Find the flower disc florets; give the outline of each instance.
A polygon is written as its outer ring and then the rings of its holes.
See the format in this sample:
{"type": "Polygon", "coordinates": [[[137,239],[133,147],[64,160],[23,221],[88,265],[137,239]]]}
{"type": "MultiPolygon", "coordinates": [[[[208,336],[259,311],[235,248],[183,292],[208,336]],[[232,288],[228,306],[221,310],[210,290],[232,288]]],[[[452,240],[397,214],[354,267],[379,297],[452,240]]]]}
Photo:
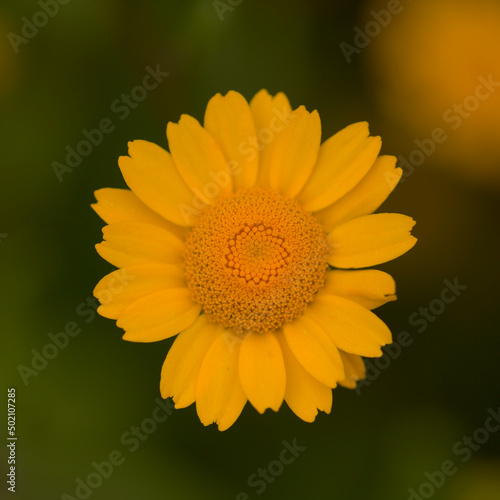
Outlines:
{"type": "Polygon", "coordinates": [[[242,334],[251,331],[274,330],[300,316],[324,282],[328,252],[327,235],[314,217],[303,209],[298,202],[271,191],[256,188],[240,191],[221,199],[205,210],[187,238],[185,255],[187,283],[195,299],[211,319],[242,334]]]}

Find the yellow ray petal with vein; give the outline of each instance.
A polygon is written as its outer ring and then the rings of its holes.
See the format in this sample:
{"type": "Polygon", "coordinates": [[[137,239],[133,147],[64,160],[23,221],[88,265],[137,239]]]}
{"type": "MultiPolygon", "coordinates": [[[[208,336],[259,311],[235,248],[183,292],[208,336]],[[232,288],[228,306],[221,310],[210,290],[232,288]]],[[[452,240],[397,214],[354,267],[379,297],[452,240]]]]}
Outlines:
{"type": "Polygon", "coordinates": [[[269,175],[269,184],[272,189],[290,197],[295,197],[307,181],[317,160],[321,138],[321,123],[317,111],[309,113],[303,105],[290,114],[290,122],[274,140],[269,175]]]}
{"type": "Polygon", "coordinates": [[[370,214],[377,210],[393,190],[398,183],[402,175],[402,168],[395,168],[396,161],[396,157],[392,156],[380,156],[366,175],[356,186],[341,198],[329,206],[315,213],[315,215],[322,224],[327,233],[343,223],[360,216],[370,214]]]}
{"type": "Polygon", "coordinates": [[[282,349],[286,372],[286,383],[285,400],[289,407],[298,417],[307,422],[313,422],[319,410],[330,414],[332,403],[332,390],[328,387],[320,382],[306,371],[302,365],[298,362],[287,343],[282,333],[278,333],[277,337],[282,349]]]}
{"type": "Polygon", "coordinates": [[[210,347],[216,338],[220,327],[208,320],[206,314],[201,314],[191,326],[187,328],[178,335],[168,353],[163,365],[161,373],[160,391],[163,398],[172,397],[176,408],[183,408],[195,402],[196,396],[195,391],[201,365],[210,347]]]}
{"type": "Polygon", "coordinates": [[[376,315],[362,306],[342,297],[331,295],[325,295],[319,294],[316,299],[308,309],[305,314],[321,325],[338,348],[351,353],[369,357],[378,357],[382,355],[381,346],[390,343],[392,337],[390,331],[383,321],[379,319],[376,315]]]}
{"type": "Polygon", "coordinates": [[[280,92],[273,97],[264,89],[255,94],[250,103],[250,108],[255,124],[257,139],[249,144],[249,150],[252,150],[260,156],[260,162],[257,183],[258,186],[269,187],[269,173],[271,164],[272,154],[276,139],[290,122],[290,116],[292,112],[290,104],[286,95],[280,92]]]}
{"type": "Polygon", "coordinates": [[[308,181],[298,196],[299,200],[307,211],[316,211],[326,207],[339,199],[355,186],[366,174],[372,166],[376,159],[381,147],[381,137],[370,137],[367,122],[360,122],[349,126],[338,132],[322,144],[318,156],[318,160],[308,181]]]}
{"type": "Polygon", "coordinates": [[[190,291],[185,288],[172,288],[150,294],[136,301],[126,308],[117,321],[117,326],[125,330],[124,340],[139,342],[153,342],[165,339],[180,333],[194,323],[202,308],[190,299],[190,291]]]}
{"type": "Polygon", "coordinates": [[[129,156],[121,156],[118,161],[121,172],[127,184],[138,197],[150,208],[168,220],[181,226],[189,226],[195,222],[186,218],[180,207],[185,205],[191,206],[195,197],[176,169],[170,154],[158,145],[147,141],[135,140],[128,143],[129,156]]]}
{"type": "Polygon", "coordinates": [[[332,341],[331,337],[324,331],[322,327],[306,316],[302,316],[296,320],[283,326],[284,335],[287,343],[296,358],[306,370],[309,373],[322,383],[332,388],[337,385],[337,381],[344,378],[344,371],[342,363],[337,347],[332,341]]]}
{"type": "Polygon", "coordinates": [[[352,271],[334,270],[326,273],[325,285],[320,292],[321,294],[332,295],[338,295],[353,301],[369,309],[374,309],[390,301],[396,300],[396,287],[394,279],[387,273],[377,270],[367,270],[352,271]]]}
{"type": "Polygon", "coordinates": [[[339,350],[345,368],[346,378],[343,380],[338,383],[346,388],[355,389],[357,381],[365,378],[366,371],[365,364],[362,358],[358,355],[352,354],[339,350]]]}
{"type": "Polygon", "coordinates": [[[94,194],[98,202],[90,205],[102,219],[108,224],[112,224],[120,222],[138,222],[156,225],[171,232],[180,238],[184,238],[186,233],[186,229],[167,220],[151,209],[140,200],[135,193],[127,189],[107,188],[97,190],[94,194]]]}
{"type": "Polygon", "coordinates": [[[96,249],[103,258],[117,267],[125,267],[140,263],[155,262],[166,264],[182,264],[182,253],[184,249],[184,243],[175,235],[157,226],[135,222],[123,222],[104,226],[103,231],[104,241],[100,244],[96,245],[96,249]]]}
{"type": "Polygon", "coordinates": [[[98,309],[99,314],[109,319],[117,319],[129,305],[142,297],[161,290],[171,288],[181,288],[186,287],[184,272],[180,266],[167,265],[155,263],[143,263],[116,270],[102,278],[94,289],[94,296],[102,303],[98,309]]]}
{"type": "Polygon", "coordinates": [[[239,342],[232,343],[228,340],[227,335],[234,335],[228,331],[219,329],[218,334],[209,349],[202,363],[199,373],[196,388],[196,409],[201,422],[206,425],[216,422],[220,431],[224,431],[232,425],[238,417],[246,404],[247,398],[242,388],[238,373],[238,365],[240,346],[239,342]]]}
{"type": "Polygon", "coordinates": [[[410,232],[415,223],[412,218],[401,214],[371,214],[354,219],[334,229],[328,236],[331,251],[327,262],[335,267],[344,269],[369,267],[383,263],[399,257],[413,247],[417,240],[410,232]]]}
{"type": "Polygon", "coordinates": [[[246,336],[241,344],[239,356],[239,375],[243,389],[248,399],[261,414],[268,408],[278,411],[283,401],[286,383],[286,375],[281,348],[274,333],[270,332],[251,333],[246,336]]]}
{"type": "Polygon", "coordinates": [[[174,163],[180,175],[193,192],[204,202],[208,204],[213,204],[220,194],[230,194],[232,190],[232,181],[227,162],[222,151],[210,133],[202,127],[198,121],[189,115],[182,115],[178,124],[170,122],[167,126],[167,135],[170,149],[174,163]]]}
{"type": "Polygon", "coordinates": [[[230,164],[230,171],[233,176],[234,190],[251,188],[255,183],[257,176],[259,164],[259,154],[251,146],[252,139],[256,139],[256,131],[249,105],[243,96],[237,92],[231,91],[224,96],[217,94],[209,101],[205,113],[204,126],[212,135],[222,150],[226,159],[230,164]]]}

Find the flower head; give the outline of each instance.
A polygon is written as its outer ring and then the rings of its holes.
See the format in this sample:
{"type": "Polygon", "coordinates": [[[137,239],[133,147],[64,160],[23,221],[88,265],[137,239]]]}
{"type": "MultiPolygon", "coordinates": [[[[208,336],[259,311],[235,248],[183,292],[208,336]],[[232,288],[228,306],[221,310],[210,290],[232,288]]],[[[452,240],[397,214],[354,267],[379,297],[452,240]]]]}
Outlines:
{"type": "Polygon", "coordinates": [[[96,246],[100,256],[119,268],[102,279],[93,292],[100,301],[99,314],[115,320],[125,331],[124,340],[149,343],[177,335],[162,368],[160,388],[163,397],[172,397],[178,409],[196,402],[197,413],[205,425],[216,422],[221,431],[231,427],[248,400],[261,414],[268,408],[277,411],[284,400],[301,419],[312,422],[319,411],[331,411],[332,389],[339,384],[352,389],[365,373],[361,356],[380,357],[382,346],[391,342],[390,330],[371,310],[396,298],[394,280],[383,271],[362,269],[394,259],[409,250],[417,240],[409,233],[415,222],[401,214],[373,214],[399,181],[402,172],[393,156],[379,156],[381,138],[369,136],[367,123],[357,123],[345,128],[321,144],[320,120],[317,111],[310,113],[302,106],[292,111],[285,94],[270,95],[263,89],[248,103],[239,93],[217,94],[208,103],[203,126],[191,116],[183,115],[178,124],[168,123],[167,131],[170,153],[146,140],[129,142],[129,156],[120,157],[119,165],[129,189],[98,189],[94,209],[108,225],[103,229],[104,241],[96,246]]]}

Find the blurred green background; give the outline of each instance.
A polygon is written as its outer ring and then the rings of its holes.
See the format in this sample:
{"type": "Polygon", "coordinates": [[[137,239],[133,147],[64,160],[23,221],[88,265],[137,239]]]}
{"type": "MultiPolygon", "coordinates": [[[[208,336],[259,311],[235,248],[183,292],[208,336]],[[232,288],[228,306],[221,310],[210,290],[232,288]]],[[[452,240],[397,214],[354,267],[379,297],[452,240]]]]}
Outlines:
{"type": "MultiPolygon", "coordinates": [[[[115,499],[292,499],[393,500],[426,498],[450,500],[498,500],[500,496],[500,431],[482,431],[491,412],[498,414],[500,405],[498,301],[499,257],[500,91],[494,83],[474,99],[482,78],[500,82],[499,3],[490,1],[294,1],[212,0],[120,2],[116,0],[54,1],[1,0],[0,13],[0,135],[1,139],[0,254],[2,285],[2,386],[7,408],[7,387],[17,388],[17,499],[33,500],[68,498],[115,499]],[[406,330],[413,341],[394,359],[386,356],[383,370],[373,364],[369,381],[356,391],[336,388],[331,415],[320,414],[314,424],[302,423],[284,404],[280,412],[260,415],[248,405],[234,426],[224,433],[200,425],[194,406],[176,411],[141,441],[129,445],[123,435],[150,418],[157,404],[160,367],[172,341],[136,345],[121,340],[122,330],[92,311],[92,287],[112,268],[94,252],[103,223],[90,208],[94,189],[125,186],[117,165],[117,157],[127,153],[127,140],[146,139],[166,147],[165,126],[185,112],[201,120],[209,97],[234,88],[250,99],[260,88],[286,92],[294,108],[301,104],[320,112],[324,139],[350,123],[367,119],[372,133],[383,137],[383,153],[403,156],[405,177],[381,211],[406,213],[416,219],[417,246],[405,256],[380,267],[396,276],[399,300],[376,311],[395,334],[406,330]],[[73,148],[106,117],[115,127],[74,169],[57,176],[52,164],[65,162],[68,146],[73,148]],[[33,357],[71,322],[75,322],[82,332],[32,374],[33,357]],[[116,101],[142,83],[148,66],[170,74],[141,100],[117,112],[116,101]],[[254,475],[280,458],[284,440],[305,448],[289,466],[270,465],[278,474],[257,488],[254,475]],[[96,478],[94,464],[109,460],[115,449],[123,459],[106,477],[96,478]],[[465,286],[450,305],[440,301],[445,279],[465,286]],[[447,141],[433,145],[427,140],[438,127],[446,133],[447,141]],[[436,473],[448,460],[454,463],[454,474],[436,473]],[[94,484],[91,490],[78,489],[78,479],[94,484]],[[436,314],[424,318],[421,308],[430,306],[436,314]]],[[[0,470],[7,470],[7,449],[4,441],[0,470]]],[[[4,481],[1,497],[10,498],[4,481]]]]}

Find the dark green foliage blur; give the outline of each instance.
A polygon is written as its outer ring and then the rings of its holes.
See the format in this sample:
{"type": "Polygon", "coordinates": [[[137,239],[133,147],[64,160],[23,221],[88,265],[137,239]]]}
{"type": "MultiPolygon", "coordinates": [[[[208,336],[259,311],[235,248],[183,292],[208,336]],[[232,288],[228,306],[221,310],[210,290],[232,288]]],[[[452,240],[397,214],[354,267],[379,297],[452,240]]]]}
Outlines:
{"type": "MultiPolygon", "coordinates": [[[[338,44],[352,41],[363,5],[353,0],[271,1],[238,0],[135,1],[69,0],[64,4],[53,1],[3,0],[0,7],[0,110],[1,164],[0,229],[2,363],[2,405],[7,406],[7,388],[16,387],[16,500],[75,498],[107,499],[287,499],[398,500],[411,498],[409,488],[438,500],[494,500],[500,498],[500,431],[476,432],[500,406],[498,303],[499,254],[498,191],[470,184],[434,167],[432,156],[402,182],[380,211],[410,214],[417,222],[414,233],[420,240],[408,254],[379,268],[394,274],[400,299],[376,311],[396,336],[407,331],[412,343],[384,357],[385,366],[371,365],[370,379],[356,391],[335,388],[332,414],[320,414],[314,424],[303,423],[284,404],[279,413],[258,414],[248,403],[236,424],[224,433],[199,423],[194,406],[174,412],[158,425],[151,418],[158,404],[160,369],[172,340],[151,344],[126,343],[113,321],[99,317],[93,312],[92,289],[101,277],[113,269],[95,251],[103,223],[91,209],[94,189],[125,186],[117,165],[117,157],[127,153],[127,140],[146,139],[166,147],[165,125],[186,113],[202,120],[206,102],[216,93],[236,89],[249,99],[261,88],[286,92],[294,108],[302,104],[321,113],[324,140],[349,123],[367,119],[372,133],[383,137],[383,154],[408,155],[412,140],[382,118],[375,105],[365,60],[370,52],[361,50],[348,65],[338,44]],[[106,118],[109,131],[74,168],[56,172],[71,150],[106,118]],[[148,66],[169,74],[139,102],[122,99],[144,80],[148,66]],[[33,359],[61,330],[80,331],[46,362],[33,359]],[[279,465],[284,443],[294,443],[303,448],[291,464],[279,465]],[[44,26],[30,30],[24,19],[44,24],[42,4],[53,6],[44,26]],[[454,300],[444,304],[441,297],[449,282],[454,290],[445,293],[454,300]],[[151,434],[132,435],[141,424],[151,434]],[[445,475],[443,463],[455,472],[445,475]]],[[[6,420],[2,419],[1,470],[7,469],[6,420]]],[[[0,497],[11,498],[4,480],[0,497]]]]}

